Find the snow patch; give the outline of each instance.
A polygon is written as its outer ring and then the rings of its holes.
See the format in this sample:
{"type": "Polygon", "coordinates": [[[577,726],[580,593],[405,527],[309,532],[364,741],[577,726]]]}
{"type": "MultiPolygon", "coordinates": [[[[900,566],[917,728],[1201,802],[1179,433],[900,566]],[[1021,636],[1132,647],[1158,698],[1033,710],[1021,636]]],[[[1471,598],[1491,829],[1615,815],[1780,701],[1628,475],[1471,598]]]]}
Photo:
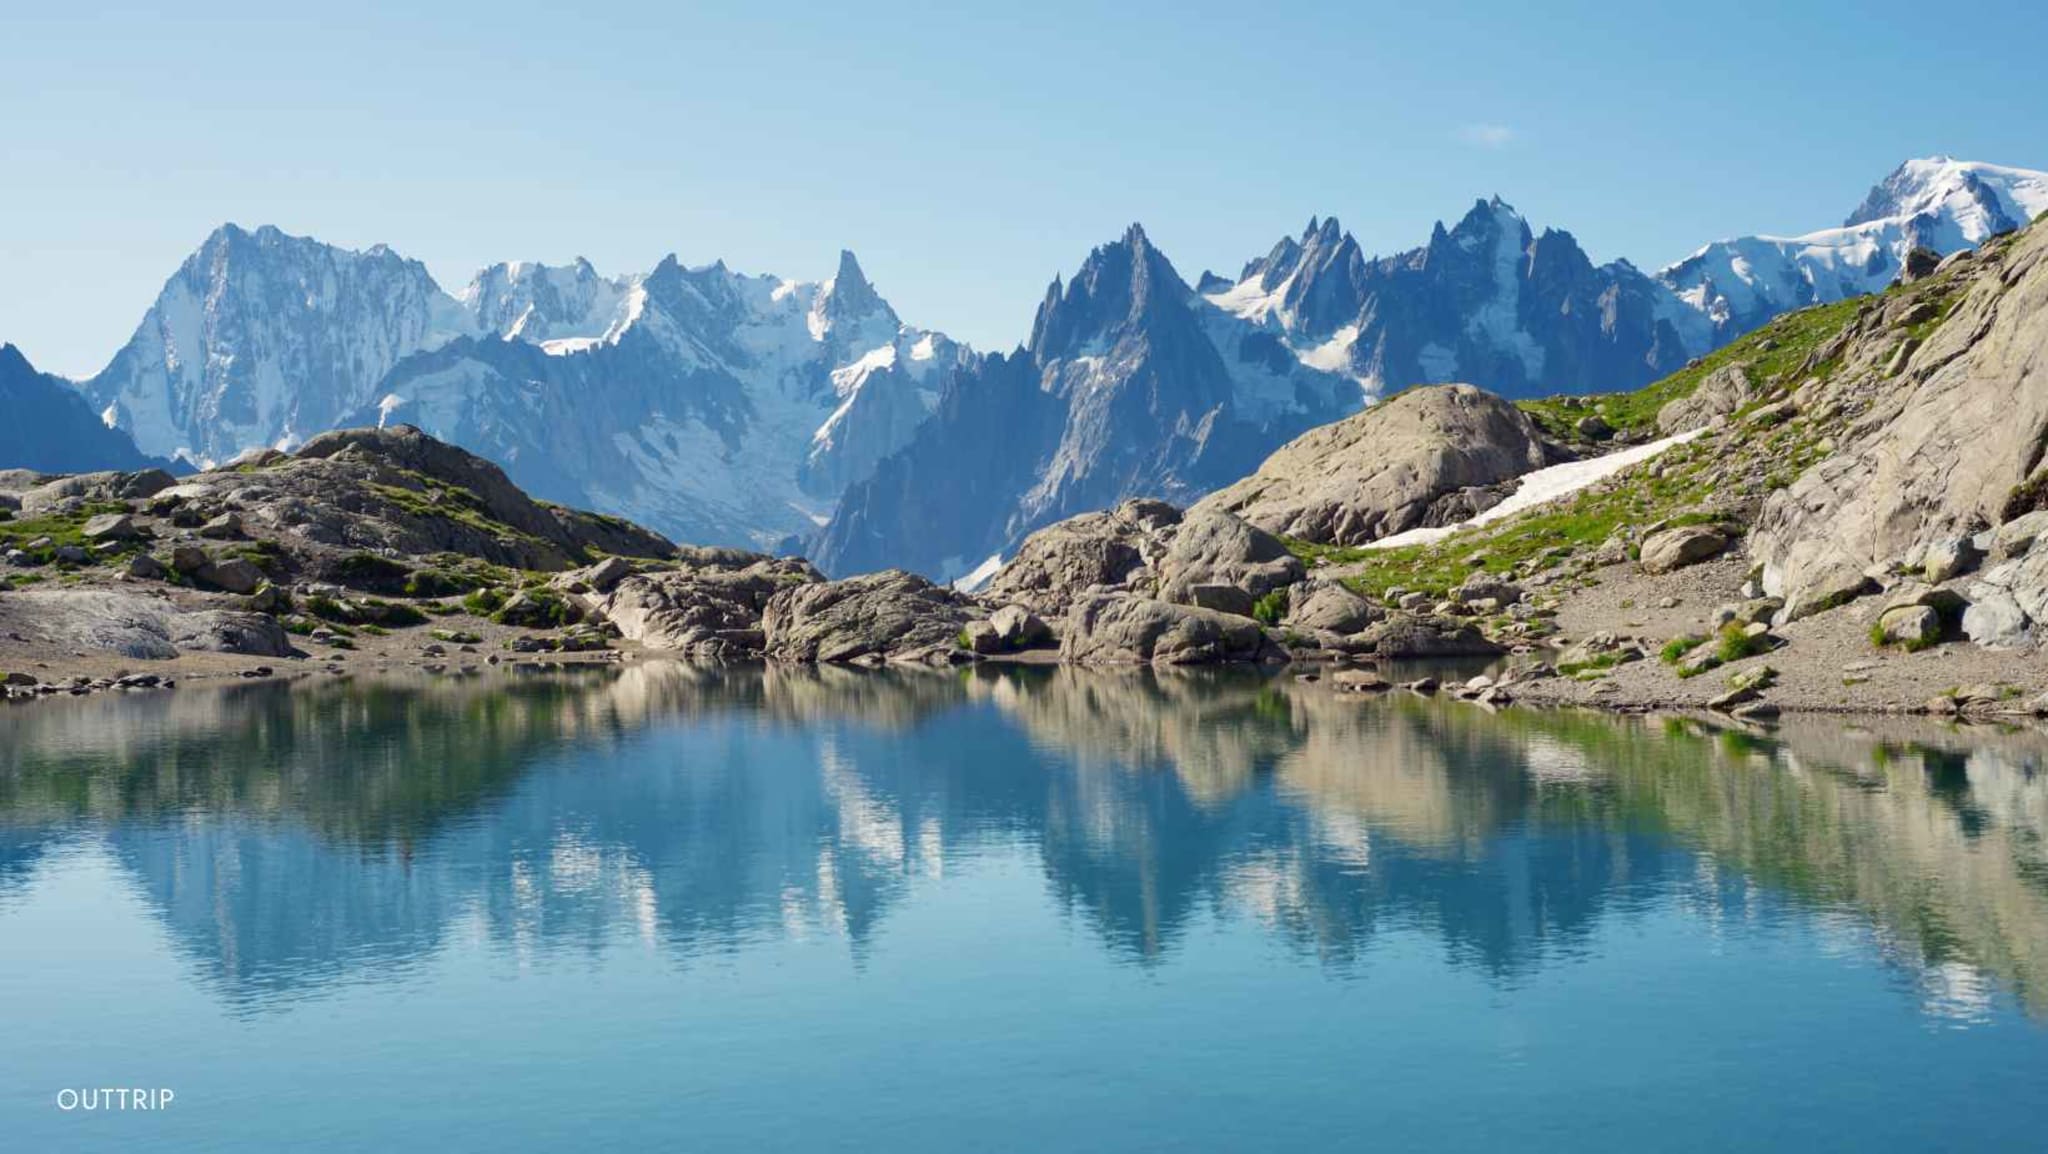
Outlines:
{"type": "Polygon", "coordinates": [[[1516,491],[1500,503],[1457,525],[1413,529],[1363,545],[1367,549],[1383,549],[1438,542],[1463,530],[1495,522],[1584,489],[1631,466],[1650,459],[1672,447],[1690,441],[1707,430],[1697,429],[1603,456],[1551,466],[1524,474],[1516,491]]]}

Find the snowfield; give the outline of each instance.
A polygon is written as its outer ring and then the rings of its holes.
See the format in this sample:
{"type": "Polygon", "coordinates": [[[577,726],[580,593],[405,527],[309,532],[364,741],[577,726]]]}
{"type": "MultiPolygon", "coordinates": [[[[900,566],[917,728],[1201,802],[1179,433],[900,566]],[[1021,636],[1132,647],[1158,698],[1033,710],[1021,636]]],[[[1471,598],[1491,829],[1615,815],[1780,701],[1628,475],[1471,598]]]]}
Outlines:
{"type": "Polygon", "coordinates": [[[1600,457],[1564,463],[1527,473],[1514,493],[1500,503],[1457,525],[1413,529],[1366,544],[1365,549],[1382,549],[1434,543],[1463,530],[1495,522],[1580,491],[1631,466],[1650,459],[1672,447],[1690,441],[1705,431],[1701,428],[1600,457]]]}

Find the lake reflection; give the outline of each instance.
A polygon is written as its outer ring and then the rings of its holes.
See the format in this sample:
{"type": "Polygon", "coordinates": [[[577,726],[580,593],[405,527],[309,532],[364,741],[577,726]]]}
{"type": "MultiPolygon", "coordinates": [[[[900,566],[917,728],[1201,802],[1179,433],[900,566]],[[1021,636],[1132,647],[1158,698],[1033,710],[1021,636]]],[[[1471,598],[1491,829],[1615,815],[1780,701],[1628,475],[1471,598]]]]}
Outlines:
{"type": "MultiPolygon", "coordinates": [[[[1690,1016],[1739,1015],[1748,990],[1694,955],[1756,948],[1756,984],[1797,981],[1821,1038],[1856,1040],[1829,1007],[1841,966],[1876,967],[1885,1000],[1925,1028],[1993,1028],[2039,1076],[2048,1006],[2048,739],[2035,730],[1956,730],[1899,720],[1792,719],[1768,734],[1694,720],[1479,708],[1402,696],[1364,703],[1281,677],[1021,670],[891,674],[823,669],[718,670],[655,664],[569,676],[251,686],[48,702],[0,711],[0,943],[37,926],[40,887],[96,892],[124,884],[158,924],[183,972],[239,1028],[365,990],[467,989],[447,971],[461,957],[498,976],[581,966],[601,986],[616,959],[649,950],[671,970],[654,985],[687,1000],[695,973],[735,969],[753,996],[787,998],[822,941],[842,960],[836,977],[801,979],[854,998],[893,940],[1002,938],[1046,907],[1087,950],[1198,1006],[1280,965],[1303,964],[1322,978],[1295,1010],[1392,973],[1466,974],[1511,1003],[1628,953],[1631,941],[1679,927],[1668,974],[1636,967],[1647,1005],[1691,1000],[1690,1016]],[[1782,974],[1760,968],[1790,954],[1802,968],[1782,974]]],[[[63,981],[17,941],[0,949],[0,993],[60,997],[63,981]]],[[[995,972],[939,955],[907,959],[937,999],[995,972]]],[[[29,1078],[39,1060],[0,1041],[0,1073],[29,1078]]],[[[2006,1098],[2019,1119],[2043,1102],[2037,1095],[2006,1098]]]]}

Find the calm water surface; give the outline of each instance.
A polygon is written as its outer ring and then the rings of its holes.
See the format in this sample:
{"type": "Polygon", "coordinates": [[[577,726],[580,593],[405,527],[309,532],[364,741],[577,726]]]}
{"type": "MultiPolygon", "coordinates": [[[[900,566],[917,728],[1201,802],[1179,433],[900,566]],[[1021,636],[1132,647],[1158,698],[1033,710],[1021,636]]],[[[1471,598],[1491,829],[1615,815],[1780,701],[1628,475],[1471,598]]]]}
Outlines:
{"type": "Polygon", "coordinates": [[[561,1150],[2036,1149],[2048,1142],[2048,741],[2039,734],[1827,719],[1789,723],[1775,734],[1421,701],[1348,702],[1283,679],[1026,672],[910,675],[644,667],[594,676],[198,690],[0,708],[0,1146],[10,1150],[561,1150]],[[173,1108],[155,1114],[61,1112],[60,1089],[110,1085],[173,1088],[173,1108]]]}

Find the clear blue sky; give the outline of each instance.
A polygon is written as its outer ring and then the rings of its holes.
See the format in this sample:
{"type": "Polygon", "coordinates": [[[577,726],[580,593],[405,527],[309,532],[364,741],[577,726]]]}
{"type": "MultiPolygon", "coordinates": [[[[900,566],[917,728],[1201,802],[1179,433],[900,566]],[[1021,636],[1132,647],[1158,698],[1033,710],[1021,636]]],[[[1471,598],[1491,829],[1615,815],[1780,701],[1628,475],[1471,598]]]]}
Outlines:
{"type": "Polygon", "coordinates": [[[167,275],[218,223],[269,224],[356,248],[382,241],[424,262],[450,290],[488,261],[587,256],[606,272],[648,269],[662,254],[803,278],[830,276],[838,249],[850,246],[905,318],[993,348],[1021,340],[1046,281],[1139,219],[1185,275],[1236,267],[1315,214],[1337,214],[1370,252],[1408,248],[1481,195],[1502,194],[1538,225],[1569,228],[1599,261],[1622,255],[1654,267],[1715,236],[1832,226],[1901,158],[1936,153],[2048,168],[2048,102],[2040,76],[2048,9],[2014,4],[1957,20],[1922,4],[1689,5],[1168,3],[899,6],[869,1],[704,7],[678,3],[334,5],[303,15],[276,4],[191,3],[143,10],[72,0],[9,10],[0,39],[0,332],[46,369],[92,372],[124,341],[167,275]]]}

